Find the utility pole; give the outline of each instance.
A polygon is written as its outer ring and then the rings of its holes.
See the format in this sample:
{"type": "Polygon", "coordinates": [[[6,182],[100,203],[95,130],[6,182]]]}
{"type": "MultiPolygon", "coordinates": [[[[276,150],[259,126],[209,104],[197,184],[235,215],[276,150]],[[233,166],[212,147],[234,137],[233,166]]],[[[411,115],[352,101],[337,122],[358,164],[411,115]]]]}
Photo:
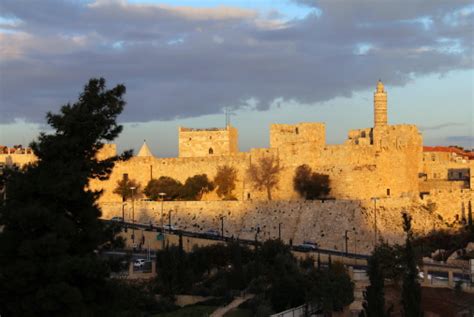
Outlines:
{"type": "Polygon", "coordinates": [[[344,234],[345,242],[345,252],[347,258],[348,255],[348,238],[349,240],[348,235],[348,230],[345,230],[345,236],[344,234]]]}
{"type": "Polygon", "coordinates": [[[163,213],[164,199],[165,195],[166,197],[166,193],[162,193],[164,192],[160,193],[159,194],[159,195],[161,199],[161,212],[160,216],[161,224],[162,244],[162,245],[163,250],[165,246],[164,231],[163,213]]]}
{"type": "Polygon", "coordinates": [[[374,202],[374,249],[377,243],[377,200],[380,198],[376,197],[373,197],[372,199],[374,202]]]}
{"type": "Polygon", "coordinates": [[[220,218],[221,222],[221,238],[224,239],[224,220],[225,216],[221,216],[220,218]]]}
{"type": "Polygon", "coordinates": [[[130,187],[130,189],[132,192],[132,239],[133,243],[135,242],[134,237],[135,239],[135,233],[134,235],[135,230],[134,213],[134,190],[137,188],[133,187],[130,187]]]}
{"type": "Polygon", "coordinates": [[[172,229],[171,222],[171,214],[172,210],[169,210],[168,215],[169,229],[170,234],[171,232],[171,227],[172,229]]]}

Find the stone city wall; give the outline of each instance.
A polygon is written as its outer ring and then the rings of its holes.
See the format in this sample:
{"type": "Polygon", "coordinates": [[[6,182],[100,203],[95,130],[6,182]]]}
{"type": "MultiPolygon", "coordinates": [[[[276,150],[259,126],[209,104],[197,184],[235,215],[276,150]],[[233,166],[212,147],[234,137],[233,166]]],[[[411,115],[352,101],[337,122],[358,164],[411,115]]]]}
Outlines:
{"type": "MultiPolygon", "coordinates": [[[[253,149],[248,152],[242,152],[231,155],[196,157],[164,158],[160,159],[152,157],[135,157],[127,162],[118,162],[109,180],[104,182],[92,181],[90,187],[105,190],[101,202],[121,200],[119,196],[112,193],[118,181],[126,174],[131,178],[139,181],[143,189],[152,177],[169,176],[184,182],[190,176],[204,173],[213,179],[219,165],[229,165],[236,168],[238,175],[234,196],[240,200],[266,200],[266,192],[254,190],[246,172],[249,166],[258,162],[259,157],[272,156],[276,157],[283,168],[279,176],[280,181],[277,187],[272,190],[272,195],[275,200],[290,200],[299,199],[298,195],[293,189],[293,179],[296,167],[306,163],[316,172],[328,174],[331,182],[331,197],[341,199],[368,199],[372,197],[401,197],[418,195],[418,176],[421,158],[421,140],[416,129],[410,126],[389,126],[378,129],[387,134],[387,140],[377,145],[361,145],[357,144],[329,145],[322,147],[316,142],[289,143],[283,142],[290,137],[277,138],[282,147],[263,149],[253,149]]],[[[308,134],[313,135],[311,131],[320,129],[322,125],[295,125],[301,129],[301,136],[305,135],[305,128],[308,128],[308,134]]],[[[208,195],[204,199],[216,199],[216,195],[208,195]]]]}
{"type": "MultiPolygon", "coordinates": [[[[375,209],[374,202],[370,200],[363,201],[347,200],[330,200],[326,201],[273,201],[269,202],[227,201],[223,202],[213,201],[163,201],[163,221],[167,225],[171,213],[171,224],[182,230],[197,232],[204,232],[210,229],[221,231],[221,217],[224,216],[224,231],[226,236],[231,236],[254,240],[257,234],[257,239],[262,240],[278,237],[278,226],[281,222],[281,236],[287,243],[291,239],[295,245],[308,241],[319,243],[322,248],[344,250],[344,234],[347,229],[349,238],[348,245],[349,252],[369,253],[373,246],[374,238],[375,209]]],[[[435,227],[439,228],[444,226],[435,213],[430,212],[421,205],[408,198],[386,198],[377,201],[377,226],[379,238],[392,243],[402,243],[404,239],[401,214],[402,209],[408,212],[413,216],[413,225],[415,232],[426,233],[435,227]]],[[[147,223],[151,221],[160,224],[161,202],[136,201],[134,205],[136,221],[147,223]]],[[[104,219],[122,215],[121,203],[103,203],[101,206],[104,219]]],[[[132,202],[127,202],[124,209],[126,219],[130,219],[132,212],[132,202]]]]}
{"type": "Polygon", "coordinates": [[[467,220],[469,200],[474,208],[474,190],[466,189],[460,189],[454,190],[440,190],[430,191],[430,195],[424,195],[422,200],[423,204],[427,206],[431,205],[431,209],[442,217],[443,221],[452,224],[461,221],[463,217],[467,220]]]}

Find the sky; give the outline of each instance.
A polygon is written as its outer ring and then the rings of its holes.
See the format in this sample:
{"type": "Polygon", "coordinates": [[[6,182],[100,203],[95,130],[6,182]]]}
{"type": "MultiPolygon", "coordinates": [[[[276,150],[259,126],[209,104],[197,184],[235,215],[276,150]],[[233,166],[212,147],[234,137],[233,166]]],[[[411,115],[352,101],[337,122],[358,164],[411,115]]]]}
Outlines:
{"type": "Polygon", "coordinates": [[[49,131],[44,119],[46,111],[56,112],[63,104],[74,103],[89,77],[105,77],[109,88],[121,82],[127,87],[126,108],[119,118],[125,129],[116,141],[120,150],[131,148],[137,151],[145,139],[155,156],[168,157],[177,155],[178,126],[197,127],[224,127],[226,108],[231,113],[231,122],[239,131],[239,150],[268,146],[270,123],[326,122],[328,144],[342,143],[351,129],[373,126],[373,94],[378,78],[384,82],[388,93],[389,124],[416,124],[422,131],[425,145],[457,145],[474,148],[474,4],[464,0],[246,0],[215,1],[179,0],[154,1],[150,0],[0,0],[0,145],[28,144],[42,131],[49,131]]]}

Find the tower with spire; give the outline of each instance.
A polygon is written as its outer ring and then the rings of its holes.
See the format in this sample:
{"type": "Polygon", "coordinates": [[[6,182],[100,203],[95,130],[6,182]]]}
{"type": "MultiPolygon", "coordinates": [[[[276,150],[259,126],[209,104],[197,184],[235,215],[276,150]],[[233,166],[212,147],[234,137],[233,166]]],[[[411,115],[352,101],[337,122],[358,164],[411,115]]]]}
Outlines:
{"type": "Polygon", "coordinates": [[[380,79],[377,84],[376,90],[374,94],[374,127],[382,127],[387,125],[387,94],[384,89],[384,85],[380,79]]]}
{"type": "Polygon", "coordinates": [[[154,156],[148,146],[146,142],[146,140],[144,140],[143,144],[139,151],[137,155],[139,157],[154,157],[154,156]]]}

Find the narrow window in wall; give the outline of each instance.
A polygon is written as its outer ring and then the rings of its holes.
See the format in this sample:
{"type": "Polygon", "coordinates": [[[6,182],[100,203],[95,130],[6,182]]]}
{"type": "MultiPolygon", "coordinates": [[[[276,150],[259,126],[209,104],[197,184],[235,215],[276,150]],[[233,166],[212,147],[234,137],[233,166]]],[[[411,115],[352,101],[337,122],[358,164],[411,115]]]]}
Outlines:
{"type": "Polygon", "coordinates": [[[297,126],[295,129],[295,133],[298,134],[299,134],[299,130],[297,126]]]}
{"type": "Polygon", "coordinates": [[[387,196],[390,196],[390,189],[387,189],[387,196]]]}
{"type": "Polygon", "coordinates": [[[458,172],[459,179],[462,179],[462,172],[458,172]]]}
{"type": "Polygon", "coordinates": [[[251,196],[250,193],[247,193],[247,200],[250,200],[251,196]]]}
{"type": "Polygon", "coordinates": [[[211,148],[209,148],[209,154],[213,155],[211,154],[213,154],[213,149],[211,148]]]}
{"type": "Polygon", "coordinates": [[[123,179],[126,180],[128,180],[128,173],[124,173],[123,175],[123,179]]]}

